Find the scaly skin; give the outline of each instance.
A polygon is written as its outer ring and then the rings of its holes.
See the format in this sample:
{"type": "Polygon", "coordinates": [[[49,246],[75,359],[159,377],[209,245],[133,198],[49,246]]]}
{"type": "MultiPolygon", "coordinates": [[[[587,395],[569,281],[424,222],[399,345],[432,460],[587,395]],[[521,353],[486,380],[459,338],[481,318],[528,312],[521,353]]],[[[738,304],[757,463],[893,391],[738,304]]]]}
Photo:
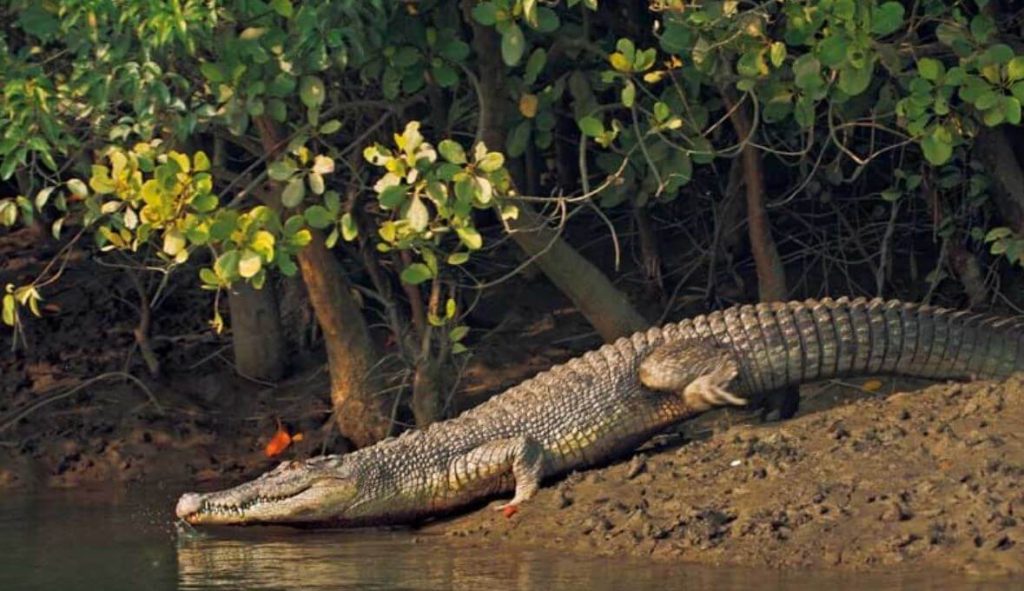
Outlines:
{"type": "Polygon", "coordinates": [[[499,508],[517,505],[533,496],[542,479],[619,458],[667,427],[716,406],[744,403],[753,397],[813,380],[856,374],[895,374],[942,379],[1000,378],[1024,369],[1024,319],[959,312],[892,301],[844,299],[738,306],[632,335],[537,375],[458,417],[384,441],[345,456],[326,456],[286,463],[254,480],[220,492],[183,494],[177,505],[176,515],[192,524],[284,523],[353,526],[409,522],[448,511],[494,495],[515,490],[513,500],[499,508]]]}

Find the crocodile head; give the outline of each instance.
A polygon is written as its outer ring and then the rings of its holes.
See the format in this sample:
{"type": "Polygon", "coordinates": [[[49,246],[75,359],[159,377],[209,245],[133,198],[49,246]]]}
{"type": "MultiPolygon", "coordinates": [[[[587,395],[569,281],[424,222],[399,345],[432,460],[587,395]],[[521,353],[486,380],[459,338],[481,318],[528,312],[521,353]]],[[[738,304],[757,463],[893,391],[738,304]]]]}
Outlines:
{"type": "Polygon", "coordinates": [[[176,515],[191,524],[217,524],[230,525],[286,523],[328,523],[345,524],[356,521],[360,499],[360,479],[354,466],[346,457],[326,456],[302,461],[283,462],[275,469],[253,480],[229,489],[207,493],[187,493],[182,495],[176,506],[176,515]]]}

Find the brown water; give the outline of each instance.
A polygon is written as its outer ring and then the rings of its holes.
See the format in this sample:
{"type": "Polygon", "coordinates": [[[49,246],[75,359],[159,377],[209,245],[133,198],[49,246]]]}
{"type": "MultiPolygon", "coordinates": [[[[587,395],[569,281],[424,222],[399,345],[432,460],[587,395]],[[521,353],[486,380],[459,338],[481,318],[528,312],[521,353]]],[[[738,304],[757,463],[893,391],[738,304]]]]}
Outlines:
{"type": "Polygon", "coordinates": [[[185,536],[177,534],[170,515],[178,487],[160,490],[46,492],[42,494],[10,493],[0,498],[0,590],[239,589],[475,589],[615,590],[713,589],[717,591],[791,589],[963,589],[990,590],[1020,588],[1010,582],[970,580],[948,575],[907,574],[877,575],[749,571],[725,567],[716,569],[639,560],[595,559],[573,555],[507,548],[498,542],[472,547],[456,539],[418,535],[413,531],[313,531],[278,528],[246,528],[185,536]]]}

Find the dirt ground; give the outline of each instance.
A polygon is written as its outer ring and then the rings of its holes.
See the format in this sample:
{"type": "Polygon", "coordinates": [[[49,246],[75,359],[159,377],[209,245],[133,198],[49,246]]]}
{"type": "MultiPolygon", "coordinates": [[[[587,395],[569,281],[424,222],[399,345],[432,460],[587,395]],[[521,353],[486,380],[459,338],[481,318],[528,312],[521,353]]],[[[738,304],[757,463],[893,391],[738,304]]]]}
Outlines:
{"type": "Polygon", "coordinates": [[[805,388],[803,410],[796,418],[780,423],[762,423],[736,413],[713,413],[685,426],[679,433],[647,446],[635,458],[601,469],[574,474],[541,490],[536,498],[509,519],[486,509],[426,526],[423,532],[608,556],[633,555],[717,565],[781,568],[819,568],[885,571],[894,567],[939,569],[982,575],[1024,575],[1024,377],[1024,373],[1004,382],[932,385],[921,390],[889,394],[885,391],[908,386],[885,382],[881,391],[871,394],[850,383],[805,388]]]}

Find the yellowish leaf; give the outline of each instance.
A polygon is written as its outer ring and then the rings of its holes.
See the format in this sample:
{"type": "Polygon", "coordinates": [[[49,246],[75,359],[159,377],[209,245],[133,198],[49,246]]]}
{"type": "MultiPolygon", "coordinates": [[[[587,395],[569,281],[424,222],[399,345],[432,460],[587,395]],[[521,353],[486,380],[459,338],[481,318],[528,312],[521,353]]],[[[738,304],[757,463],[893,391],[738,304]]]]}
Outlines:
{"type": "Polygon", "coordinates": [[[625,55],[619,52],[613,52],[609,57],[610,64],[616,71],[627,73],[632,70],[632,65],[626,57],[625,55]]]}
{"type": "Polygon", "coordinates": [[[861,386],[863,390],[870,392],[877,392],[882,388],[883,384],[882,380],[873,379],[865,382],[861,386]]]}
{"type": "Polygon", "coordinates": [[[666,71],[662,70],[654,70],[644,74],[643,79],[645,82],[653,84],[661,81],[666,75],[666,71]]]}

